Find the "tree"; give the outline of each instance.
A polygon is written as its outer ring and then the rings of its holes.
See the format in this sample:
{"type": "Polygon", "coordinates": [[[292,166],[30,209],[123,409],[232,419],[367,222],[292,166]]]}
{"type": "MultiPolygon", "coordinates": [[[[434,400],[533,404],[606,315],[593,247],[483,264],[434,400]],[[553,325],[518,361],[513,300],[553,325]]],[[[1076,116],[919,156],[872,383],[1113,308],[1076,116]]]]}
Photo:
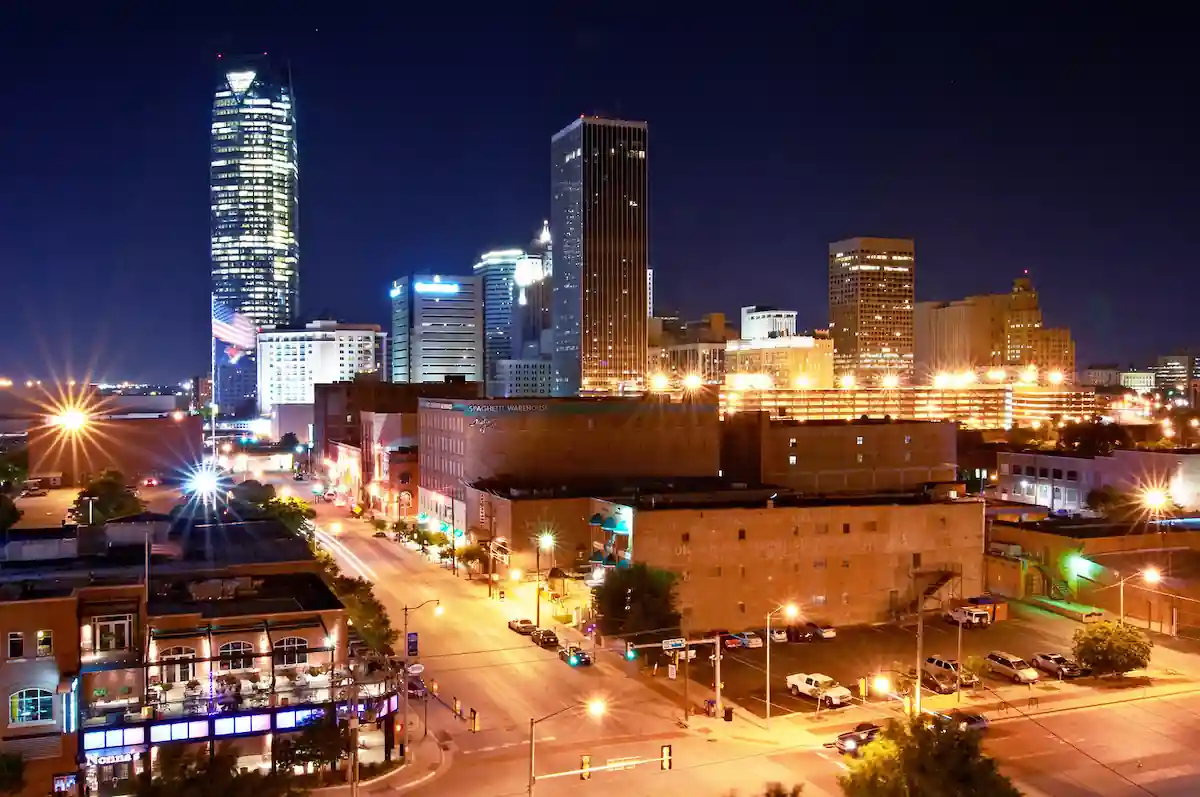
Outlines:
{"type": "Polygon", "coordinates": [[[144,773],[139,777],[135,791],[136,797],[291,797],[302,793],[288,772],[263,773],[256,770],[245,773],[240,772],[236,750],[227,743],[219,746],[211,757],[204,751],[191,752],[184,745],[163,745],[160,749],[155,773],[144,773]]]}
{"type": "Polygon", "coordinates": [[[987,662],[982,656],[970,656],[962,664],[962,676],[973,676],[977,685],[982,683],[988,672],[987,662]]]}
{"type": "Polygon", "coordinates": [[[1113,448],[1133,448],[1132,439],[1127,429],[1119,424],[1107,424],[1094,421],[1088,423],[1066,424],[1060,433],[1058,443],[1060,449],[1073,451],[1090,456],[1111,454],[1113,448]]]}
{"type": "Polygon", "coordinates": [[[0,794],[6,794],[15,795],[19,793],[25,788],[24,767],[24,759],[21,753],[0,752],[0,794]]]}
{"type": "Polygon", "coordinates": [[[1133,670],[1144,669],[1150,664],[1153,642],[1139,630],[1122,622],[1106,621],[1083,626],[1076,630],[1073,639],[1073,654],[1082,667],[1088,668],[1096,675],[1122,674],[1133,670]]]}
{"type": "Polygon", "coordinates": [[[89,483],[79,494],[70,511],[77,522],[84,523],[91,522],[99,524],[113,518],[137,514],[144,510],[145,505],[128,485],[126,478],[121,472],[109,469],[103,472],[89,483]]]}
{"type": "Polygon", "coordinates": [[[378,531],[386,531],[388,527],[388,524],[386,520],[378,518],[371,520],[371,525],[378,531]]]}
{"type": "Polygon", "coordinates": [[[330,582],[331,589],[343,604],[354,627],[368,645],[377,651],[384,651],[397,641],[399,634],[392,626],[386,609],[373,593],[371,583],[362,578],[352,578],[340,575],[332,575],[330,582]]]}
{"type": "Polygon", "coordinates": [[[306,532],[309,528],[308,522],[316,518],[316,512],[307,502],[295,497],[275,498],[268,501],[263,507],[267,514],[278,520],[290,531],[294,534],[301,534],[306,532]]]}
{"type": "Polygon", "coordinates": [[[1089,491],[1085,499],[1087,507],[1094,512],[1107,515],[1123,503],[1126,499],[1112,487],[1107,484],[1089,491]]]}
{"type": "Polygon", "coordinates": [[[279,438],[278,446],[281,451],[290,452],[294,453],[296,449],[300,444],[297,436],[292,432],[286,432],[279,438]]]}
{"type": "Polygon", "coordinates": [[[954,797],[965,794],[993,797],[1019,797],[1019,793],[1008,778],[1000,773],[995,761],[982,753],[980,734],[947,719],[922,717],[901,723],[892,721],[883,729],[878,738],[862,748],[862,756],[851,763],[847,773],[839,778],[839,784],[847,797],[954,797]]]}
{"type": "Polygon", "coordinates": [[[487,561],[487,556],[482,547],[476,544],[472,544],[461,548],[458,552],[458,557],[462,564],[468,567],[468,580],[472,579],[472,573],[469,567],[474,564],[482,564],[487,561]]]}
{"type": "Polygon", "coordinates": [[[419,546],[422,553],[426,553],[429,546],[435,544],[435,538],[434,533],[424,528],[418,527],[414,533],[412,538],[419,546]]]}
{"type": "Polygon", "coordinates": [[[0,492],[0,533],[2,533],[16,524],[24,514],[15,504],[12,498],[6,494],[0,492]]]}
{"type": "Polygon", "coordinates": [[[319,769],[327,766],[334,769],[340,760],[349,754],[351,741],[347,727],[338,723],[335,716],[331,714],[306,726],[301,733],[285,739],[281,742],[276,762],[278,766],[287,769],[297,765],[316,765],[319,769]]]}
{"type": "Polygon", "coordinates": [[[602,584],[595,589],[596,606],[600,614],[600,629],[605,635],[626,635],[655,630],[679,628],[680,616],[676,609],[675,574],[639,563],[626,567],[619,567],[608,571],[602,584]]]}
{"type": "Polygon", "coordinates": [[[276,493],[274,486],[265,484],[253,479],[249,479],[233,486],[230,491],[233,499],[240,502],[262,506],[266,505],[275,499],[276,493]]]}

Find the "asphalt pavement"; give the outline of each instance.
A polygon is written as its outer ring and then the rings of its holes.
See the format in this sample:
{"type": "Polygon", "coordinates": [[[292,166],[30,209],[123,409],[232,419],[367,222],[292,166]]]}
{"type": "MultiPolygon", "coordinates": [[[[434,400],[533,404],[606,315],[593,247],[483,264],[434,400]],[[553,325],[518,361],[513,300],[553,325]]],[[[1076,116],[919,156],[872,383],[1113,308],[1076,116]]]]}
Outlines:
{"type": "MultiPolygon", "coordinates": [[[[79,493],[78,488],[61,488],[48,490],[46,496],[29,496],[15,498],[16,506],[24,513],[14,528],[44,528],[59,527],[67,517],[67,512],[74,503],[79,493]]],[[[165,487],[140,487],[137,494],[146,502],[148,511],[165,513],[178,502],[180,495],[178,489],[165,487]]]]}

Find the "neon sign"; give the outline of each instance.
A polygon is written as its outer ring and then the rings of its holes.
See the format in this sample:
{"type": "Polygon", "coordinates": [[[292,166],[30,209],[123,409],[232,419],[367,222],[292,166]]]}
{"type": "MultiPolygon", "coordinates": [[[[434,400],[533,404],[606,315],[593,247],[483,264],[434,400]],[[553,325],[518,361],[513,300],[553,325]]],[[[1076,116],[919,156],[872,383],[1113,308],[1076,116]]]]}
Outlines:
{"type": "Polygon", "coordinates": [[[455,294],[459,291],[460,285],[456,283],[444,283],[439,281],[431,282],[423,282],[419,281],[414,283],[413,290],[419,294],[443,294],[441,295],[455,294]]]}

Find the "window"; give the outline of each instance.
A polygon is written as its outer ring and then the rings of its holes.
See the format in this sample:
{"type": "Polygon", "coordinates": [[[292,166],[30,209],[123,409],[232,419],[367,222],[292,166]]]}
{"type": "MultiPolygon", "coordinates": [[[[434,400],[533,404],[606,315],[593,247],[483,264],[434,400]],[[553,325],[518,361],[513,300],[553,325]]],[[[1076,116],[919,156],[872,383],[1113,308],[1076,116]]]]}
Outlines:
{"type": "Polygon", "coordinates": [[[745,613],[746,609],[745,603],[743,602],[739,602],[738,606],[741,613],[745,613]]]}
{"type": "Polygon", "coordinates": [[[690,532],[683,532],[681,535],[681,542],[686,543],[690,542],[690,532]]]}
{"type": "Polygon", "coordinates": [[[117,615],[113,616],[102,616],[94,618],[96,646],[96,651],[105,651],[126,650],[130,647],[132,619],[131,615],[117,615]]]}
{"type": "Polygon", "coordinates": [[[746,538],[746,529],[738,529],[738,540],[743,542],[746,538]]]}
{"type": "Polygon", "coordinates": [[[797,456],[793,454],[788,456],[789,465],[797,465],[797,456]]]}
{"type": "Polygon", "coordinates": [[[850,534],[850,523],[842,523],[842,534],[850,534]]]}
{"type": "Polygon", "coordinates": [[[912,569],[919,569],[921,566],[921,552],[913,552],[912,555],[912,569]]]}
{"type": "Polygon", "coordinates": [[[1067,477],[1066,477],[1068,481],[1078,481],[1078,476],[1077,471],[1072,470],[1068,470],[1067,473],[1067,477]]]}
{"type": "Polygon", "coordinates": [[[40,658],[43,657],[48,657],[53,655],[53,638],[52,631],[48,630],[39,630],[36,634],[36,656],[40,658]]]}
{"type": "Polygon", "coordinates": [[[861,436],[857,436],[856,439],[856,445],[861,446],[863,445],[863,439],[865,439],[861,436]]]}
{"type": "Polygon", "coordinates": [[[790,438],[789,443],[789,447],[793,449],[797,447],[797,442],[796,438],[790,438]]]}
{"type": "Polygon", "coordinates": [[[820,523],[815,525],[815,532],[818,534],[827,534],[829,531],[829,523],[820,523]]]}
{"type": "Polygon", "coordinates": [[[999,471],[1001,475],[1009,475],[1009,465],[1006,463],[1001,463],[999,467],[999,471]]]}
{"type": "Polygon", "coordinates": [[[825,605],[826,601],[826,597],[823,595],[813,595],[811,602],[814,605],[825,605]]]}
{"type": "Polygon", "coordinates": [[[1049,469],[1045,468],[1038,468],[1038,476],[1041,478],[1049,478],[1049,469]]]}
{"type": "Polygon", "coordinates": [[[878,522],[875,520],[871,520],[863,522],[863,531],[870,532],[874,532],[878,530],[878,522]]]}
{"type": "Polygon", "coordinates": [[[290,666],[294,665],[307,664],[308,660],[308,641],[298,637],[286,637],[274,642],[275,658],[275,663],[279,665],[290,666]]]}
{"type": "Polygon", "coordinates": [[[1063,476],[1063,473],[1061,469],[1052,469],[1052,478],[1057,480],[1061,480],[1063,476]]]}
{"type": "Polygon", "coordinates": [[[813,564],[814,569],[823,570],[826,568],[827,563],[826,559],[822,558],[823,559],[814,559],[813,564]]]}
{"type": "Polygon", "coordinates": [[[911,444],[911,436],[907,435],[904,438],[904,444],[906,445],[911,444]]]}
{"type": "Polygon", "coordinates": [[[858,464],[862,464],[863,462],[863,454],[859,453],[856,456],[856,460],[858,464]]]}
{"type": "Polygon", "coordinates": [[[709,569],[709,577],[720,577],[722,574],[722,569],[720,566],[716,566],[709,569]]]}
{"type": "Polygon", "coordinates": [[[162,671],[162,678],[164,683],[186,683],[195,677],[195,664],[194,659],[197,652],[191,647],[175,646],[164,649],[159,659],[163,662],[162,671]]]}
{"type": "Polygon", "coordinates": [[[50,691],[36,688],[20,690],[10,696],[10,710],[9,721],[10,725],[27,723],[53,721],[53,695],[50,691]]]}
{"type": "Polygon", "coordinates": [[[850,560],[846,559],[842,559],[842,568],[846,569],[850,568],[850,560]]]}
{"type": "Polygon", "coordinates": [[[7,655],[10,659],[14,658],[18,659],[24,657],[24,638],[22,632],[8,632],[8,638],[7,655]]]}
{"type": "Polygon", "coordinates": [[[244,641],[235,641],[220,645],[219,654],[221,658],[218,666],[221,671],[248,669],[253,666],[253,657],[254,649],[252,644],[244,641]]]}

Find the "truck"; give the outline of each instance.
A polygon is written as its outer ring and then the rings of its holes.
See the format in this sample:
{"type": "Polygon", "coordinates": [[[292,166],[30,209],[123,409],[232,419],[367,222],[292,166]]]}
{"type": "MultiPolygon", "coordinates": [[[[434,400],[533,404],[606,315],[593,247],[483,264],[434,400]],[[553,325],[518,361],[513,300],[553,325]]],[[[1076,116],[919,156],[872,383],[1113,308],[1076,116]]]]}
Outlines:
{"type": "Polygon", "coordinates": [[[828,706],[846,706],[851,703],[852,695],[849,689],[841,685],[829,676],[819,673],[806,674],[802,672],[786,676],[786,683],[790,692],[794,696],[806,695],[828,706]]]}

